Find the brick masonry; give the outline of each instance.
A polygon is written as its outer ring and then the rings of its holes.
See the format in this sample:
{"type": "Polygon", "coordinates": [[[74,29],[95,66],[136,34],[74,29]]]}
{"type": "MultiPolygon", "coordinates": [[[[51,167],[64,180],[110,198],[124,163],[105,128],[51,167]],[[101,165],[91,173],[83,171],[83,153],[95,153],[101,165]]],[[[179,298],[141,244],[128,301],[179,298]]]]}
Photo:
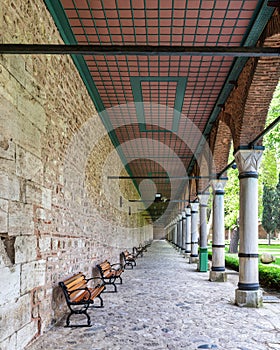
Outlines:
{"type": "MultiPolygon", "coordinates": [[[[128,198],[139,198],[134,186],[131,181],[107,181],[107,174],[120,174],[122,163],[111,142],[80,77],[70,57],[65,56],[3,55],[0,59],[0,117],[1,123],[0,150],[0,280],[6,282],[0,291],[0,349],[20,350],[65,314],[65,303],[57,283],[75,272],[82,271],[91,277],[95,264],[106,257],[113,262],[118,261],[120,252],[152,238],[153,230],[139,214],[139,202],[135,208],[128,202],[128,198]],[[120,195],[124,204],[120,207],[120,195]]],[[[52,19],[41,0],[35,1],[5,0],[0,3],[0,22],[1,42],[18,43],[62,43],[52,19]]]]}

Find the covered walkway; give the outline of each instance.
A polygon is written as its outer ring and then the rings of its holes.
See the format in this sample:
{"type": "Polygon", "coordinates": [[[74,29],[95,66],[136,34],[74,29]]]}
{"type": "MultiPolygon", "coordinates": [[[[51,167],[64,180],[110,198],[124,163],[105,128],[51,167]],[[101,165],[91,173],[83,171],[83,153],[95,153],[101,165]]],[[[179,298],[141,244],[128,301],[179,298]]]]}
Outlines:
{"type": "Polygon", "coordinates": [[[185,258],[167,242],[162,240],[153,242],[143,257],[137,260],[137,267],[132,270],[126,270],[124,274],[124,282],[117,293],[110,293],[104,294],[104,308],[89,311],[94,325],[90,328],[64,328],[65,320],[51,329],[36,342],[29,346],[27,350],[52,349],[89,349],[93,350],[102,349],[118,350],[169,349],[218,349],[222,350],[229,349],[252,350],[280,349],[280,299],[264,294],[264,307],[259,309],[241,308],[234,305],[234,293],[239,277],[234,273],[228,274],[228,281],[224,283],[208,282],[208,273],[196,272],[196,264],[189,264],[185,258]]]}

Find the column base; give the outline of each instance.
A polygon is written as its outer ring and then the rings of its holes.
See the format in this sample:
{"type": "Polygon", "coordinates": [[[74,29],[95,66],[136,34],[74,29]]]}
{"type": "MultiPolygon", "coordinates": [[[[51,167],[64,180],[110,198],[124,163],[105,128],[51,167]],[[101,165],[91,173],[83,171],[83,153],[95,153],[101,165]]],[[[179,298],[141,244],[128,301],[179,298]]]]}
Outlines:
{"type": "Polygon", "coordinates": [[[262,291],[260,290],[248,291],[237,289],[235,291],[235,304],[241,307],[247,307],[258,308],[263,306],[263,302],[262,291]]]}
{"type": "Polygon", "coordinates": [[[209,276],[209,280],[213,282],[227,282],[227,275],[225,271],[212,271],[211,269],[209,276]]]}
{"type": "Polygon", "coordinates": [[[191,263],[198,263],[199,259],[199,257],[197,256],[190,256],[189,261],[191,263]]]}
{"type": "Polygon", "coordinates": [[[198,271],[203,272],[207,272],[208,270],[208,252],[207,248],[200,248],[199,254],[198,271]]]}

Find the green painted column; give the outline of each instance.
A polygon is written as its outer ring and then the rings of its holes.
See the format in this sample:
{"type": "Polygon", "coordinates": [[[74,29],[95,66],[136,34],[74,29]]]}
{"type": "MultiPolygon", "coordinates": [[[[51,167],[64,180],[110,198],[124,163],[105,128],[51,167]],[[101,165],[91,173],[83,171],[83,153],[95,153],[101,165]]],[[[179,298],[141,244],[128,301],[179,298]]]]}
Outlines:
{"type": "Polygon", "coordinates": [[[199,243],[200,241],[199,250],[199,258],[198,271],[203,272],[207,272],[208,270],[208,254],[207,233],[207,204],[209,196],[209,192],[204,192],[206,193],[198,193],[199,202],[200,208],[200,225],[199,232],[200,238],[199,243]]]}

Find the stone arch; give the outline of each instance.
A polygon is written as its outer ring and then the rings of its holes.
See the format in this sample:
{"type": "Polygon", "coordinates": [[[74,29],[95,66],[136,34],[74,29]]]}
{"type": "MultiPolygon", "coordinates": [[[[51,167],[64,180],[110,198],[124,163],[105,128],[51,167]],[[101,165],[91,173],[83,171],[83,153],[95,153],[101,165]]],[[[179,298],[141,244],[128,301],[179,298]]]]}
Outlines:
{"type": "MultiPolygon", "coordinates": [[[[262,57],[260,58],[250,58],[247,62],[235,85],[235,87],[232,91],[230,96],[226,103],[223,111],[221,112],[220,117],[229,127],[233,136],[234,150],[241,146],[246,146],[264,129],[267,113],[271,99],[280,77],[280,59],[277,57],[262,57]]],[[[258,42],[258,46],[280,47],[280,15],[278,10],[276,10],[258,42]]],[[[262,139],[257,143],[261,146],[262,139]]]]}
{"type": "Polygon", "coordinates": [[[210,139],[210,147],[212,151],[213,162],[212,171],[214,173],[219,174],[226,165],[227,165],[232,138],[232,133],[230,128],[224,119],[220,118],[217,122],[213,133],[210,139]]]}

